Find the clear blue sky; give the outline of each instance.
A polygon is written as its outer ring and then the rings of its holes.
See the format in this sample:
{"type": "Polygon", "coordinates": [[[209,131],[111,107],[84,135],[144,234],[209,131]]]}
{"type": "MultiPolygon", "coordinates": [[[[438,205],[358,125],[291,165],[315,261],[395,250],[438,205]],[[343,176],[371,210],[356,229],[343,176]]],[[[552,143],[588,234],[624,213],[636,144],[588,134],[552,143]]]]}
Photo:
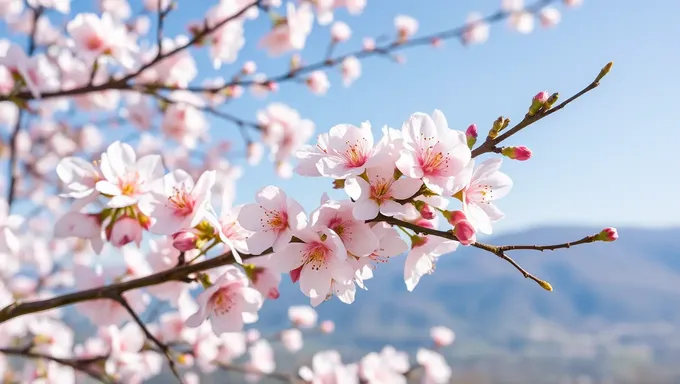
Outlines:
{"type": "MultiPolygon", "coordinates": [[[[405,50],[406,64],[398,65],[378,57],[363,62],[363,76],[349,88],[343,88],[337,68],[329,71],[332,86],[326,97],[313,96],[302,84],[283,83],[279,92],[263,101],[248,95],[223,109],[253,121],[256,110],[273,101],[283,101],[317,123],[317,134],[336,124],[369,121],[378,129],[385,124],[398,128],[412,112],[442,109],[453,127],[461,130],[475,122],[483,133],[500,114],[519,122],[533,95],[541,90],[559,91],[564,99],[588,84],[608,60],[616,63],[602,86],[563,110],[513,137],[508,144],[527,145],[535,155],[529,162],[506,161],[503,168],[515,181],[514,190],[498,204],[508,217],[496,226],[498,233],[536,225],[574,223],[621,226],[628,225],[653,226],[680,225],[680,201],[670,193],[680,189],[680,166],[674,153],[680,140],[680,119],[676,108],[679,85],[680,51],[677,44],[680,26],[675,19],[680,5],[660,0],[643,1],[585,0],[582,7],[565,11],[559,27],[523,35],[511,31],[505,23],[493,25],[489,42],[467,48],[448,40],[442,49],[427,47],[405,50]]],[[[494,12],[501,0],[395,0],[387,1],[369,0],[366,10],[358,17],[350,17],[343,11],[335,15],[353,28],[353,37],[336,51],[341,53],[359,48],[363,37],[393,31],[393,17],[400,13],[416,17],[420,22],[419,35],[461,25],[470,11],[494,12]]],[[[239,183],[237,202],[250,202],[255,191],[268,184],[280,185],[308,209],[313,209],[330,185],[329,179],[277,179],[269,161],[246,171],[239,183]]],[[[254,59],[267,74],[276,75],[286,71],[289,55],[273,61],[256,49],[256,41],[268,26],[265,18],[246,23],[247,44],[234,65],[226,65],[218,73],[229,78],[246,59],[254,59]]],[[[179,10],[170,15],[168,33],[180,33],[188,20],[200,18],[206,7],[192,7],[188,1],[179,1],[179,10]]],[[[302,56],[308,62],[315,62],[324,54],[329,35],[329,29],[316,25],[302,56]]],[[[211,132],[214,138],[232,137],[238,146],[241,139],[233,125],[214,119],[211,132]]],[[[204,51],[199,53],[202,78],[215,76],[204,51]]],[[[87,0],[73,5],[76,11],[82,10],[87,0]]]]}

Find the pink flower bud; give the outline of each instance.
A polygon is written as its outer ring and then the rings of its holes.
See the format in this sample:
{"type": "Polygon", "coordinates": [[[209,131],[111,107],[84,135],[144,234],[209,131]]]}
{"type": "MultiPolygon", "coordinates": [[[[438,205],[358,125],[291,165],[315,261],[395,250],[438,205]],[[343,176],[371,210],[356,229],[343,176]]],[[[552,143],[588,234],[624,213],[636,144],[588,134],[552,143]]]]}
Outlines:
{"type": "Polygon", "coordinates": [[[443,43],[443,40],[441,38],[437,37],[436,37],[431,40],[431,44],[435,47],[441,47],[443,43]]]}
{"type": "Polygon", "coordinates": [[[516,147],[504,147],[501,152],[505,156],[511,159],[521,161],[525,161],[531,158],[532,154],[531,150],[524,146],[518,146],[516,147]]]}
{"type": "Polygon", "coordinates": [[[141,243],[143,232],[143,228],[137,220],[133,218],[125,216],[116,220],[109,234],[109,242],[116,247],[121,247],[133,241],[139,246],[141,243]]]}
{"type": "Polygon", "coordinates": [[[197,244],[198,236],[192,231],[188,230],[179,232],[173,235],[173,247],[182,252],[190,251],[197,248],[196,242],[197,244]]]}
{"type": "Polygon", "coordinates": [[[466,246],[471,244],[476,241],[476,232],[474,228],[470,222],[466,220],[459,220],[455,226],[453,232],[456,237],[460,243],[466,246]]]}
{"type": "Polygon", "coordinates": [[[329,320],[324,320],[326,321],[321,322],[320,327],[321,332],[327,334],[331,333],[334,331],[335,327],[335,325],[333,321],[329,320]]]}
{"type": "Polygon", "coordinates": [[[292,282],[295,283],[299,280],[302,268],[302,266],[299,267],[289,272],[292,282]]]}
{"type": "Polygon", "coordinates": [[[422,217],[423,218],[427,220],[431,220],[435,218],[436,214],[435,210],[433,209],[431,205],[425,203],[419,208],[419,212],[422,217]]]}
{"type": "Polygon", "coordinates": [[[449,223],[454,226],[459,222],[463,220],[467,220],[467,218],[464,212],[459,210],[455,211],[452,211],[445,215],[447,218],[449,223]]]}
{"type": "Polygon", "coordinates": [[[256,70],[257,68],[255,62],[251,61],[246,61],[248,62],[244,63],[242,70],[242,73],[245,75],[249,75],[253,74],[256,70]]]}
{"type": "Polygon", "coordinates": [[[547,101],[550,96],[550,95],[547,91],[544,91],[540,92],[534,96],[533,101],[534,101],[542,103],[548,102],[547,101]]]}
{"type": "Polygon", "coordinates": [[[609,227],[604,229],[597,235],[596,239],[600,241],[610,242],[614,241],[618,239],[618,233],[616,229],[612,227],[609,227]]]}
{"type": "Polygon", "coordinates": [[[371,38],[368,37],[363,39],[363,49],[366,51],[371,51],[375,49],[375,40],[371,38]]]}
{"type": "Polygon", "coordinates": [[[478,137],[477,127],[474,123],[467,128],[466,133],[467,144],[469,148],[472,148],[476,142],[478,137]]]}
{"type": "Polygon", "coordinates": [[[421,227],[425,228],[434,229],[434,224],[432,221],[422,218],[417,220],[415,221],[417,222],[413,223],[421,227]]]}

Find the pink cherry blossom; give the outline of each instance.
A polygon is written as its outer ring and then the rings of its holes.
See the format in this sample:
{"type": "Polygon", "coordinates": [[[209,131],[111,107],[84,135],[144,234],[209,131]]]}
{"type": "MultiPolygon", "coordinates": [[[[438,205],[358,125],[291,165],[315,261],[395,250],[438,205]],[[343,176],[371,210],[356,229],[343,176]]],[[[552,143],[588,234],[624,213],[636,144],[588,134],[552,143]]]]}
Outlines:
{"type": "Polygon", "coordinates": [[[185,323],[190,327],[198,327],[209,317],[213,331],[218,335],[227,332],[237,332],[242,330],[244,324],[249,324],[258,320],[258,312],[263,302],[263,296],[256,290],[248,286],[248,279],[237,267],[227,266],[224,273],[215,283],[196,297],[199,307],[198,311],[189,317],[185,323]]]}
{"type": "Polygon", "coordinates": [[[302,206],[293,199],[287,196],[284,191],[274,186],[267,186],[259,191],[255,197],[256,203],[247,204],[243,206],[238,216],[238,221],[244,229],[255,232],[247,240],[249,251],[254,254],[260,254],[269,247],[273,247],[275,252],[279,251],[289,243],[293,235],[293,231],[303,228],[308,222],[302,206]]]}
{"type": "Polygon", "coordinates": [[[360,365],[360,373],[362,378],[369,384],[395,383],[393,384],[408,383],[404,374],[408,371],[410,366],[409,361],[408,354],[398,351],[391,346],[385,346],[380,353],[372,352],[362,358],[360,365]]]}
{"type": "Polygon", "coordinates": [[[355,202],[353,210],[354,217],[359,220],[372,220],[380,214],[388,216],[393,216],[405,212],[405,207],[401,203],[394,200],[406,199],[410,198],[416,194],[422,185],[421,179],[407,178],[394,179],[394,166],[389,163],[378,167],[368,168],[366,171],[366,177],[368,181],[361,177],[353,177],[345,181],[345,191],[355,202]]]}
{"type": "Polygon", "coordinates": [[[164,112],[161,128],[164,134],[186,147],[193,150],[198,144],[199,139],[205,138],[208,127],[208,123],[203,112],[200,109],[204,103],[197,95],[188,92],[176,91],[168,97],[173,101],[164,112]]]}
{"type": "Polygon", "coordinates": [[[419,282],[422,276],[426,274],[431,274],[434,270],[436,261],[441,255],[455,251],[459,243],[439,237],[428,235],[423,237],[414,236],[412,240],[412,248],[407,256],[404,269],[404,278],[408,291],[412,291],[419,282]]]}
{"type": "Polygon", "coordinates": [[[333,42],[342,42],[348,40],[351,36],[352,32],[350,28],[346,23],[339,21],[332,24],[331,30],[331,34],[333,42]]]}
{"type": "Polygon", "coordinates": [[[265,109],[258,112],[257,117],[258,121],[263,128],[263,142],[270,147],[272,155],[274,161],[278,163],[286,161],[297,149],[301,148],[314,132],[315,127],[313,122],[307,119],[303,119],[297,111],[281,103],[273,103],[268,105],[265,109]]]}
{"type": "Polygon", "coordinates": [[[541,10],[539,14],[542,25],[547,28],[556,26],[560,22],[561,18],[560,11],[553,7],[546,7],[541,10]]]}
{"type": "Polygon", "coordinates": [[[300,351],[303,346],[303,341],[302,332],[296,328],[292,328],[281,331],[279,336],[282,343],[287,350],[294,353],[300,351]]]}
{"type": "Polygon", "coordinates": [[[341,70],[343,81],[344,86],[348,87],[357,79],[361,76],[362,70],[361,62],[354,56],[350,56],[345,58],[342,62],[341,66],[341,70]]]}
{"type": "Polygon", "coordinates": [[[161,160],[159,155],[148,155],[138,159],[134,151],[130,145],[116,141],[109,146],[106,152],[102,154],[100,168],[104,179],[96,182],[96,189],[101,193],[111,197],[107,205],[112,208],[123,208],[140,203],[140,209],[147,214],[150,208],[148,204],[148,194],[153,181],[159,178],[162,174],[161,160]]]}
{"type": "Polygon", "coordinates": [[[400,156],[396,163],[397,168],[405,175],[411,178],[421,178],[427,187],[434,192],[440,194],[446,191],[450,191],[454,182],[453,177],[460,173],[469,162],[471,158],[471,153],[468,147],[465,133],[449,129],[445,116],[440,110],[435,110],[431,116],[423,113],[414,113],[402,127],[403,137],[403,148],[400,156]]]}
{"type": "Polygon", "coordinates": [[[420,348],[417,353],[416,358],[417,362],[425,368],[425,374],[423,379],[423,383],[432,384],[444,384],[449,383],[452,375],[452,371],[445,358],[441,354],[424,348],[420,348]]]}
{"type": "Polygon", "coordinates": [[[280,295],[278,287],[281,281],[281,274],[274,271],[268,267],[269,261],[269,255],[264,256],[254,257],[248,259],[248,263],[253,265],[252,271],[247,272],[252,283],[253,287],[259,291],[266,299],[278,299],[280,295]]]}
{"type": "Polygon", "coordinates": [[[322,322],[321,323],[319,327],[319,328],[322,333],[328,334],[334,332],[335,328],[335,323],[330,320],[326,320],[322,322]]]}
{"type": "Polygon", "coordinates": [[[64,238],[75,237],[81,239],[88,239],[92,248],[98,255],[102,251],[104,243],[104,234],[102,229],[101,222],[97,215],[90,215],[72,211],[62,216],[55,224],[54,231],[55,238],[64,238]]]}
{"type": "Polygon", "coordinates": [[[347,124],[337,125],[330,129],[327,136],[320,136],[317,148],[324,148],[323,153],[318,156],[316,166],[320,175],[336,179],[344,179],[351,176],[358,176],[367,168],[384,164],[387,156],[383,151],[384,146],[382,142],[374,146],[374,140],[369,122],[365,122],[359,127],[347,124]]]}
{"type": "Polygon", "coordinates": [[[616,241],[619,237],[618,233],[616,229],[612,227],[608,227],[599,232],[597,236],[596,235],[597,240],[608,242],[616,241]]]}
{"type": "Polygon", "coordinates": [[[209,9],[206,15],[206,27],[216,29],[210,36],[210,52],[213,59],[213,67],[217,69],[221,68],[222,63],[226,63],[231,64],[236,60],[239,52],[245,43],[243,21],[238,19],[215,28],[221,22],[241,10],[242,6],[233,1],[228,2],[221,2],[209,9]]]}
{"type": "Polygon", "coordinates": [[[486,42],[488,39],[490,30],[490,26],[485,22],[483,21],[482,16],[478,13],[472,13],[468,16],[466,24],[466,28],[462,36],[463,43],[467,45],[474,44],[480,44],[486,42]]]}
{"type": "Polygon", "coordinates": [[[442,326],[435,326],[430,329],[430,335],[434,342],[436,346],[440,347],[449,346],[454,342],[455,338],[455,333],[449,328],[442,326]]]}
{"type": "Polygon", "coordinates": [[[115,247],[121,247],[129,243],[134,242],[138,248],[141,244],[143,233],[143,229],[138,220],[127,215],[116,220],[111,228],[108,238],[111,244],[115,247]]]}
{"type": "Polygon", "coordinates": [[[298,373],[300,377],[310,383],[349,384],[359,384],[358,371],[358,367],[354,364],[346,365],[342,363],[340,354],[337,351],[331,350],[317,352],[313,357],[311,367],[303,366],[299,369],[298,373]]]}
{"type": "Polygon", "coordinates": [[[313,306],[318,305],[332,295],[334,282],[344,283],[353,281],[354,270],[347,259],[347,251],[338,235],[329,228],[323,228],[319,225],[313,228],[305,228],[296,232],[295,236],[300,239],[302,243],[290,243],[278,251],[271,255],[270,264],[273,269],[282,273],[286,273],[302,266],[299,283],[301,291],[310,299],[313,306]]]}
{"type": "Polygon", "coordinates": [[[318,316],[316,310],[312,307],[302,305],[304,306],[292,306],[288,308],[288,317],[293,324],[297,327],[306,328],[311,328],[315,326],[317,322],[318,316]]]}
{"type": "Polygon", "coordinates": [[[510,190],[513,184],[511,179],[505,174],[498,171],[502,163],[502,159],[488,159],[476,167],[472,161],[461,174],[454,188],[455,195],[459,196],[463,202],[463,211],[474,228],[483,233],[488,234],[492,234],[492,223],[503,218],[504,214],[493,204],[494,200],[504,197],[510,190]]]}
{"type": "Polygon", "coordinates": [[[258,381],[261,377],[260,373],[266,374],[271,373],[275,370],[276,366],[273,349],[267,340],[263,339],[258,339],[248,350],[249,356],[249,360],[246,365],[251,373],[245,376],[247,381],[258,381]]]}
{"type": "Polygon", "coordinates": [[[395,17],[394,23],[397,30],[399,41],[404,42],[416,33],[418,28],[418,21],[413,18],[409,16],[403,15],[399,15],[395,17]]]}
{"type": "Polygon", "coordinates": [[[310,224],[312,227],[319,226],[322,228],[329,228],[335,232],[341,240],[348,253],[354,256],[359,257],[371,255],[378,246],[378,240],[368,224],[363,221],[356,220],[353,215],[353,204],[350,200],[336,201],[329,200],[324,202],[321,206],[310,215],[311,219],[310,224]]]}
{"type": "Polygon", "coordinates": [[[90,62],[96,60],[98,56],[105,55],[111,55],[123,66],[127,68],[131,68],[133,63],[130,49],[132,46],[128,37],[126,29],[124,25],[115,21],[109,13],[103,13],[101,17],[93,13],[79,13],[67,25],[67,30],[74,43],[76,50],[82,57],[90,62]]]}
{"type": "Polygon", "coordinates": [[[154,185],[151,194],[152,198],[151,202],[152,210],[151,215],[155,220],[150,229],[154,233],[168,235],[197,226],[201,221],[206,220],[211,223],[216,223],[217,219],[214,215],[210,204],[212,195],[211,190],[215,182],[215,171],[205,171],[195,183],[189,174],[181,170],[175,170],[165,176],[154,185]]]}
{"type": "Polygon", "coordinates": [[[261,48],[265,48],[270,56],[279,56],[291,50],[302,50],[305,46],[306,40],[311,31],[313,23],[313,15],[309,3],[305,2],[299,5],[297,9],[294,4],[289,2],[287,5],[287,13],[286,18],[276,22],[277,23],[269,33],[260,40],[259,45],[261,48]]]}
{"type": "Polygon", "coordinates": [[[306,83],[313,93],[318,95],[322,95],[326,94],[327,90],[329,89],[330,85],[328,78],[325,72],[318,70],[313,72],[306,78],[306,83]]]}

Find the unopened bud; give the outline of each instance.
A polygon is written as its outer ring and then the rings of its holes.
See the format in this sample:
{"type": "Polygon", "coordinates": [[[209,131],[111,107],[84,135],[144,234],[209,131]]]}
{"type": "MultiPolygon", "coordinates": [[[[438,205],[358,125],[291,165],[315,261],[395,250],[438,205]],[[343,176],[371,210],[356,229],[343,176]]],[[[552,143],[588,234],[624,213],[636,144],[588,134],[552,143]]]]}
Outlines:
{"type": "Polygon", "coordinates": [[[542,288],[548,291],[553,291],[553,289],[550,283],[547,282],[542,280],[539,280],[538,283],[542,288]]]}
{"type": "Polygon", "coordinates": [[[490,131],[489,130],[488,137],[491,139],[495,139],[499,134],[503,128],[504,121],[505,121],[503,117],[501,116],[495,120],[490,131]]]}
{"type": "Polygon", "coordinates": [[[602,68],[595,81],[596,83],[598,82],[605,76],[609,73],[613,65],[613,62],[609,62],[602,68]]]}
{"type": "Polygon", "coordinates": [[[549,109],[558,101],[559,97],[559,93],[553,93],[548,99],[545,103],[545,109],[549,109]]]}
{"type": "Polygon", "coordinates": [[[439,47],[442,46],[443,42],[442,38],[436,37],[431,40],[431,44],[435,47],[439,47]]]}
{"type": "Polygon", "coordinates": [[[173,247],[182,252],[190,251],[197,248],[197,242],[200,238],[192,231],[182,231],[173,235],[173,247]]]}
{"type": "Polygon", "coordinates": [[[451,225],[454,226],[459,222],[463,220],[467,220],[467,218],[464,212],[459,210],[455,210],[457,211],[444,211],[444,216],[451,225]]]}
{"type": "Polygon", "coordinates": [[[249,75],[254,74],[257,68],[256,63],[253,61],[247,61],[243,66],[241,72],[245,75],[249,75]]]}
{"type": "Polygon", "coordinates": [[[372,51],[374,50],[376,45],[374,39],[367,37],[363,39],[363,49],[366,51],[372,51]]]}
{"type": "Polygon", "coordinates": [[[436,214],[435,210],[432,207],[432,206],[426,203],[423,203],[419,209],[419,212],[422,217],[423,218],[427,220],[431,220],[435,218],[436,214]]]}
{"type": "Polygon", "coordinates": [[[465,135],[466,133],[467,144],[470,149],[473,147],[477,140],[478,135],[477,128],[477,127],[474,123],[467,128],[465,135]]]}
{"type": "Polygon", "coordinates": [[[521,161],[525,161],[531,158],[532,153],[530,149],[524,146],[517,146],[515,147],[505,147],[501,149],[501,154],[511,159],[521,161]]]}
{"type": "Polygon", "coordinates": [[[472,225],[468,220],[463,219],[458,221],[453,229],[453,233],[456,237],[460,243],[466,246],[470,245],[476,241],[476,233],[475,229],[472,225]]]}
{"type": "Polygon", "coordinates": [[[542,91],[537,94],[533,97],[531,105],[529,109],[528,116],[533,116],[534,115],[543,109],[550,96],[547,91],[542,91]]]}
{"type": "Polygon", "coordinates": [[[601,241],[610,242],[614,241],[618,239],[618,233],[616,229],[612,227],[609,227],[604,229],[597,235],[596,240],[601,241]]]}

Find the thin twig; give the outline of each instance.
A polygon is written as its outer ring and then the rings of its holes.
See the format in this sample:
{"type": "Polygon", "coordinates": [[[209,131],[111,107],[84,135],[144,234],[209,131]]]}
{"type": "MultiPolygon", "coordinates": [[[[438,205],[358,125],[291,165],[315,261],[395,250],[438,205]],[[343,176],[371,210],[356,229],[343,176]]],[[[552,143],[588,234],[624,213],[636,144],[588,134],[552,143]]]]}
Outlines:
{"type": "Polygon", "coordinates": [[[517,124],[502,134],[493,139],[488,138],[478,147],[472,151],[472,156],[473,158],[485,153],[492,152],[496,152],[496,146],[503,141],[530,125],[562,109],[580,97],[599,86],[601,80],[611,68],[611,62],[600,71],[600,73],[596,79],[580,91],[560,104],[546,111],[538,113],[532,116],[528,114],[517,124]]]}
{"type": "Polygon", "coordinates": [[[168,362],[170,368],[173,374],[181,384],[184,383],[177,369],[175,361],[171,354],[171,350],[166,344],[162,342],[152,334],[141,319],[123,296],[119,294],[114,299],[121,304],[128,312],[136,323],[137,323],[148,339],[152,341],[160,350],[165,356],[168,362]]]}

